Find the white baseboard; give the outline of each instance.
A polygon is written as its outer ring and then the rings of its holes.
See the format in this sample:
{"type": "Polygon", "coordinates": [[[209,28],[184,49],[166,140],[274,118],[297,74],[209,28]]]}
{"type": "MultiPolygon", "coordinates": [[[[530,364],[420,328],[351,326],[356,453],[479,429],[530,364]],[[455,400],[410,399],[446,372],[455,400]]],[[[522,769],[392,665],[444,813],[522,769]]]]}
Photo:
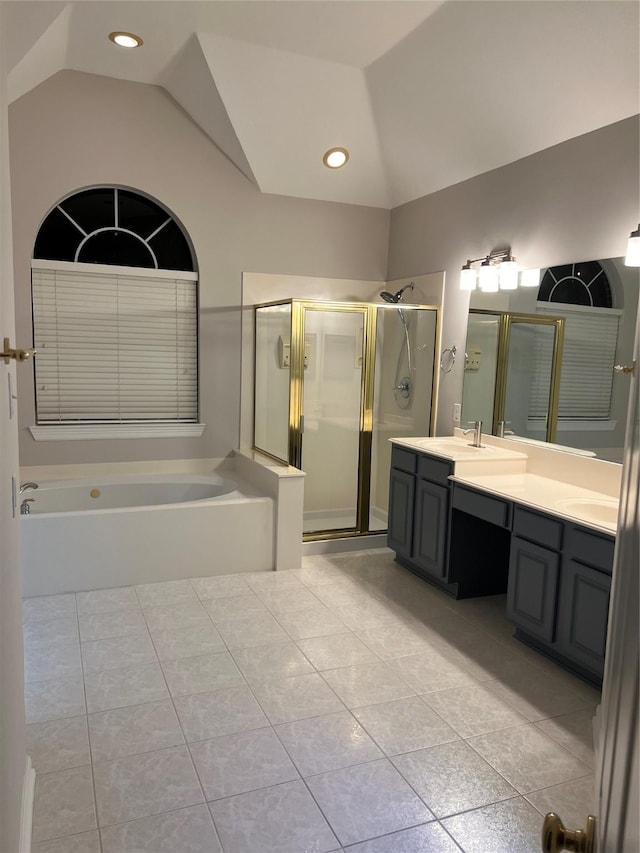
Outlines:
{"type": "Polygon", "coordinates": [[[19,848],[19,853],[30,853],[31,847],[33,812],[35,784],[35,771],[32,766],[31,758],[27,754],[26,758],[22,797],[19,848]]]}

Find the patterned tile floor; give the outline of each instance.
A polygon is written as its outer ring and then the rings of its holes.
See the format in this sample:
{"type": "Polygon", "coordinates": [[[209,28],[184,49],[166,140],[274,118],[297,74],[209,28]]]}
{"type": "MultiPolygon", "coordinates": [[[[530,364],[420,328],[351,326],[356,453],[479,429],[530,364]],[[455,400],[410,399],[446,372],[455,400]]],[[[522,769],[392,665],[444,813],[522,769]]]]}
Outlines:
{"type": "Polygon", "coordinates": [[[29,749],[37,772],[32,853],[399,853],[538,853],[542,814],[554,808],[568,825],[581,825],[593,808],[593,755],[590,725],[600,694],[511,638],[502,596],[456,602],[394,564],[387,549],[305,559],[300,571],[223,576],[28,599],[24,603],[26,698],[29,749]]]}

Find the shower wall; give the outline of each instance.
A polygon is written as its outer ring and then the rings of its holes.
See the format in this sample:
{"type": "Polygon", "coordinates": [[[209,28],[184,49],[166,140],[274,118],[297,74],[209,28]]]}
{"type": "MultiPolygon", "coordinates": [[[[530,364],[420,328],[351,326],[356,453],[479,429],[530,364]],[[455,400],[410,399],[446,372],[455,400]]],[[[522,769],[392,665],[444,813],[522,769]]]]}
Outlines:
{"type": "Polygon", "coordinates": [[[430,420],[432,412],[433,364],[438,344],[436,340],[436,312],[405,309],[404,316],[408,327],[412,367],[409,369],[404,327],[397,309],[390,306],[378,308],[376,354],[376,385],[374,403],[371,485],[371,529],[386,527],[391,446],[389,439],[393,437],[426,436],[430,434],[430,420]],[[411,384],[408,398],[396,389],[398,384],[407,377],[411,384]]]}

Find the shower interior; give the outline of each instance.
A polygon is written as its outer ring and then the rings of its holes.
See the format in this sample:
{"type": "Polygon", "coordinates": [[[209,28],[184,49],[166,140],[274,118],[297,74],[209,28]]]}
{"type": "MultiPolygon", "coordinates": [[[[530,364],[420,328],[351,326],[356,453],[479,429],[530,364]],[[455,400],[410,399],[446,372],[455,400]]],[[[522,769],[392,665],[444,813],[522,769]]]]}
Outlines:
{"type": "Polygon", "coordinates": [[[412,283],[395,294],[381,293],[384,303],[330,302],[291,299],[255,306],[254,425],[254,448],[305,471],[304,506],[305,540],[379,533],[386,531],[391,437],[433,434],[437,377],[435,356],[439,330],[439,309],[434,306],[400,304],[404,291],[413,288],[412,283]]]}

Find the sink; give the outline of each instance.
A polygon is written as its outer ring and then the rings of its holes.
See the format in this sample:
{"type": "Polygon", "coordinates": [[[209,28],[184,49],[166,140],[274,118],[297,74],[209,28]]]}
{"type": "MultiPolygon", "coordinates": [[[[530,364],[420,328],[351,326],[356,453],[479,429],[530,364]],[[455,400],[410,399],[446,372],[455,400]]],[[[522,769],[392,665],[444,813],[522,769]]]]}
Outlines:
{"type": "Polygon", "coordinates": [[[565,499],[557,501],[558,507],[568,514],[587,519],[597,523],[614,525],[617,523],[618,511],[618,501],[614,499],[565,499]]]}
{"type": "Polygon", "coordinates": [[[495,448],[487,446],[475,447],[464,441],[452,439],[436,439],[430,438],[416,441],[415,443],[426,450],[431,450],[449,455],[453,454],[460,455],[464,454],[477,455],[484,452],[495,453],[495,448]]]}

